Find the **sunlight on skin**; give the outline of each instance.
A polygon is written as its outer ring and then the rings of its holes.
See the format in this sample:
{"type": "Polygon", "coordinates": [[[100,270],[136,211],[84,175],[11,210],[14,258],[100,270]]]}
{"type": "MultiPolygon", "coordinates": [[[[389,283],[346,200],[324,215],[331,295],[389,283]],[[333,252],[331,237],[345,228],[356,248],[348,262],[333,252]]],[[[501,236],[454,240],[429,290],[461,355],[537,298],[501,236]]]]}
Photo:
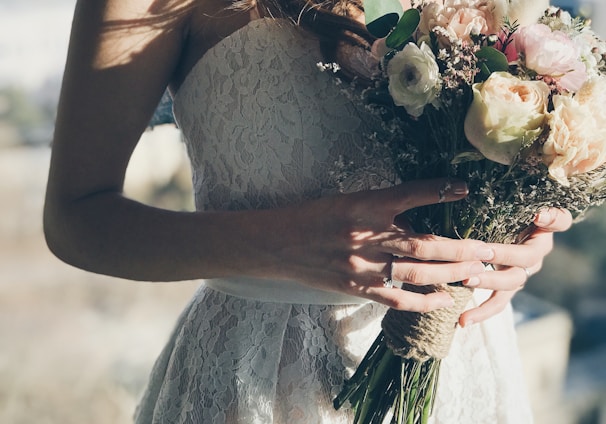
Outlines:
{"type": "Polygon", "coordinates": [[[177,6],[179,0],[173,0],[160,4],[156,2],[148,7],[147,13],[141,14],[138,3],[148,4],[150,0],[131,0],[130,7],[108,7],[101,11],[101,19],[102,33],[98,51],[94,53],[93,68],[97,70],[101,70],[128,64],[134,56],[148,48],[155,38],[168,29],[171,23],[183,16],[193,4],[193,0],[177,6]]]}

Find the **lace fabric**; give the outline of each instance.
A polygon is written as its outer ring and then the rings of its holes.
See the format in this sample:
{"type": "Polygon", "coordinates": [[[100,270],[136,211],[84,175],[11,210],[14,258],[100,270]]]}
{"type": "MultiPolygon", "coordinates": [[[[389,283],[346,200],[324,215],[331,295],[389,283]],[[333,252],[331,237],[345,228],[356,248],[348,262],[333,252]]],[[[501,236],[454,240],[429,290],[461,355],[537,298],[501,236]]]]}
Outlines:
{"type": "MultiPolygon", "coordinates": [[[[373,126],[361,117],[363,112],[335,84],[331,76],[318,71],[315,64],[322,59],[317,43],[302,31],[282,21],[260,20],[250,23],[208,51],[186,79],[175,99],[175,115],[185,137],[192,165],[197,208],[209,210],[263,208],[279,206],[341,190],[375,188],[393,184],[394,178],[377,154],[364,148],[365,135],[373,126]],[[349,181],[346,188],[338,184],[334,174],[344,161],[360,169],[368,169],[368,178],[349,181]]],[[[237,293],[218,282],[203,284],[179,319],[171,337],[153,369],[148,386],[136,413],[136,423],[184,423],[343,424],[351,422],[351,410],[333,411],[332,398],[337,394],[345,377],[350,376],[379,331],[385,307],[375,304],[325,304],[323,292],[313,292],[308,303],[304,294],[287,302],[274,300],[275,284],[268,291],[261,281],[251,281],[252,291],[237,293]]],[[[432,424],[526,424],[532,421],[522,380],[510,309],[485,323],[458,331],[450,356],[444,361],[432,424]]],[[[486,293],[478,289],[476,303],[486,293]]]]}

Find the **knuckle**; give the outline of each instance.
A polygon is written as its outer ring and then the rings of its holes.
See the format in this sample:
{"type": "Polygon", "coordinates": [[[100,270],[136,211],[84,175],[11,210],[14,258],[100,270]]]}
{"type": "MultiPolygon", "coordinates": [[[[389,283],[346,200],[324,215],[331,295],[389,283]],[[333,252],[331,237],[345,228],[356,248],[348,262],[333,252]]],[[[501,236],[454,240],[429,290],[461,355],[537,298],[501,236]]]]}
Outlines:
{"type": "Polygon", "coordinates": [[[400,279],[405,282],[417,285],[421,285],[427,282],[428,278],[427,274],[421,267],[417,266],[410,266],[402,276],[404,278],[400,279]]]}
{"type": "Polygon", "coordinates": [[[399,299],[395,299],[389,298],[387,300],[386,298],[384,304],[390,308],[397,310],[406,310],[406,303],[399,299]]]}
{"type": "Polygon", "coordinates": [[[392,304],[389,306],[393,309],[404,311],[411,310],[411,306],[409,301],[403,296],[399,296],[398,298],[392,299],[388,302],[392,304]]]}
{"type": "Polygon", "coordinates": [[[425,259],[427,255],[427,244],[423,240],[416,238],[412,238],[407,241],[407,248],[408,254],[412,257],[419,259],[425,259]]]}
{"type": "Polygon", "coordinates": [[[336,287],[338,291],[348,294],[353,294],[357,291],[358,287],[358,286],[355,281],[349,278],[344,278],[336,282],[336,287]]]}

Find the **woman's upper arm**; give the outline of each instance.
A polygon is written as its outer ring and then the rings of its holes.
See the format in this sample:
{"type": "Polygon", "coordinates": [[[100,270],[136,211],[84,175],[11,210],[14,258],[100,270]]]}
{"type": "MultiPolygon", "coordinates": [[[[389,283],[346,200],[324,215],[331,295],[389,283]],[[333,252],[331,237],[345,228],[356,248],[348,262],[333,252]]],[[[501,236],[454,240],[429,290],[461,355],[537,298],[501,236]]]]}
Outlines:
{"type": "Polygon", "coordinates": [[[100,192],[121,191],[127,163],[140,135],[146,126],[179,61],[182,40],[187,18],[184,1],[161,2],[175,5],[158,9],[156,0],[82,0],[77,3],[56,124],[47,201],[72,201],[100,192]]]}

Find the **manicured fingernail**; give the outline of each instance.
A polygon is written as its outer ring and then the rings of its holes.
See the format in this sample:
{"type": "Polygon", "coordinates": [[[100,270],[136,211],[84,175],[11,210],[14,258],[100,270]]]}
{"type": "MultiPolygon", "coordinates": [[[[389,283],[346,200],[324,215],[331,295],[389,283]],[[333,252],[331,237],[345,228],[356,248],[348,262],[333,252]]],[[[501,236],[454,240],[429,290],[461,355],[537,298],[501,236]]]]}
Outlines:
{"type": "Polygon", "coordinates": [[[475,276],[479,274],[484,273],[486,269],[484,265],[484,264],[475,262],[477,263],[475,263],[472,264],[469,271],[471,276],[475,276]]]}
{"type": "Polygon", "coordinates": [[[540,225],[546,225],[550,224],[553,220],[553,219],[549,210],[548,209],[544,209],[540,211],[539,212],[537,218],[537,224],[540,225]]]}
{"type": "Polygon", "coordinates": [[[494,258],[494,251],[486,246],[483,246],[476,250],[476,256],[478,260],[488,261],[494,258]]]}
{"type": "Polygon", "coordinates": [[[467,287],[476,287],[480,284],[480,280],[478,277],[472,276],[474,277],[470,277],[466,282],[465,280],[464,284],[467,287]]]}
{"type": "Polygon", "coordinates": [[[439,200],[440,202],[457,199],[468,194],[469,190],[466,183],[464,181],[456,180],[449,180],[439,189],[439,200]]]}
{"type": "Polygon", "coordinates": [[[467,184],[463,181],[452,181],[451,184],[451,192],[456,195],[466,195],[470,192],[469,191],[467,184]]]}

